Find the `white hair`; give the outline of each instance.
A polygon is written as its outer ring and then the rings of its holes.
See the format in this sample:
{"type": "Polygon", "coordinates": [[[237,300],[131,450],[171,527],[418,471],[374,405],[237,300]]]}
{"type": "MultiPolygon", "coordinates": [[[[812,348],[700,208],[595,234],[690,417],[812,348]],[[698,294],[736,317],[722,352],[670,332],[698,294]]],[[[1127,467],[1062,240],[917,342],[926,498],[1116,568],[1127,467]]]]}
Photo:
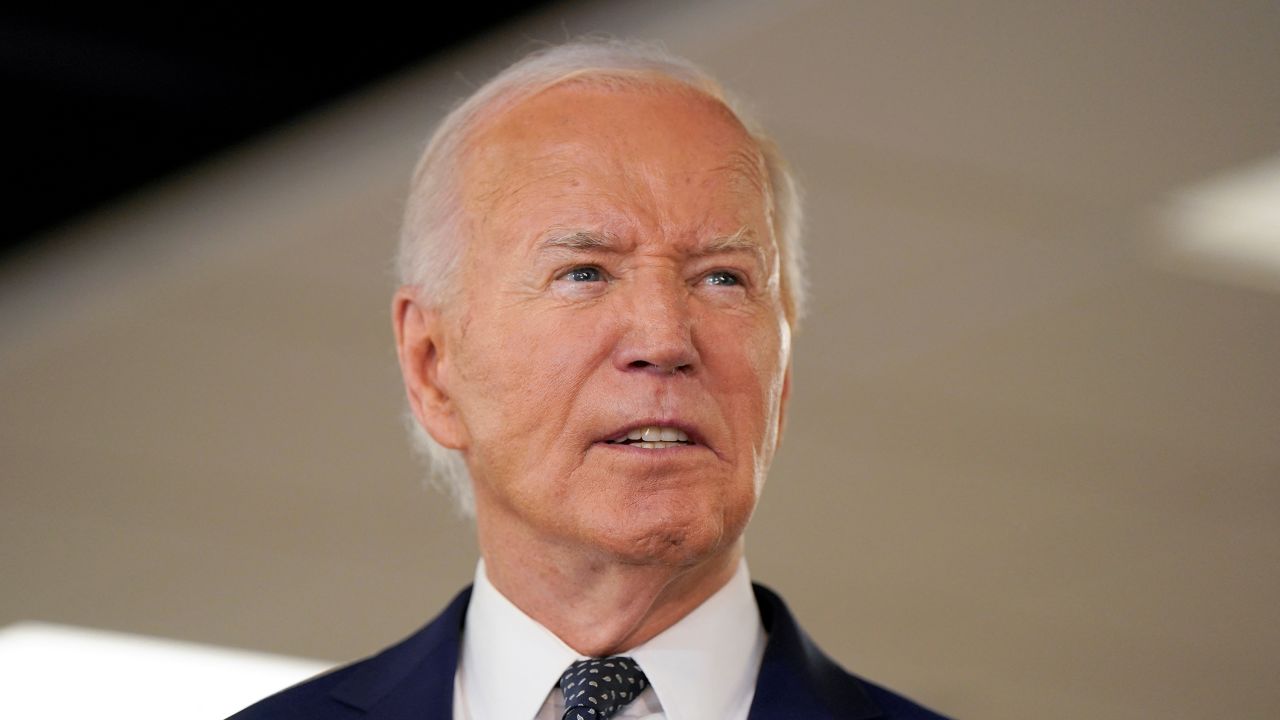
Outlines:
{"type": "MultiPolygon", "coordinates": [[[[671,80],[722,103],[737,118],[760,149],[767,173],[770,217],[780,254],[782,299],[787,320],[795,329],[805,310],[805,290],[801,241],[802,212],[797,184],[773,142],[742,111],[723,88],[711,76],[687,60],[672,55],[658,44],[603,38],[588,38],[534,51],[492,78],[446,115],[432,135],[413,173],[399,243],[397,266],[400,283],[416,287],[419,301],[431,307],[445,307],[460,298],[456,277],[467,238],[461,203],[460,172],[468,142],[483,120],[496,117],[518,103],[552,87],[569,81],[620,87],[644,87],[671,80]]],[[[461,515],[474,515],[474,496],[463,453],[437,444],[408,411],[406,419],[415,450],[429,463],[430,481],[452,496],[461,515]]]]}

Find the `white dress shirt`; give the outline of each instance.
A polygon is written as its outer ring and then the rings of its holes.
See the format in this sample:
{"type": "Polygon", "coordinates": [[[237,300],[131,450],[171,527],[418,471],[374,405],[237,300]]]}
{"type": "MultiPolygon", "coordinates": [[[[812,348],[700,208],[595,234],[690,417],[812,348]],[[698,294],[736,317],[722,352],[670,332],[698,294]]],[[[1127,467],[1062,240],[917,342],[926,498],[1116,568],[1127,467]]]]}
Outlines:
{"type": "MultiPolygon", "coordinates": [[[[634,658],[650,682],[646,690],[612,716],[620,720],[745,720],[748,714],[766,641],[744,559],[728,583],[685,617],[644,644],[622,654],[634,658]]],[[[477,569],[465,623],[454,689],[453,720],[560,720],[565,702],[558,686],[559,677],[572,662],[585,658],[510,602],[488,581],[482,559],[477,569]]]]}

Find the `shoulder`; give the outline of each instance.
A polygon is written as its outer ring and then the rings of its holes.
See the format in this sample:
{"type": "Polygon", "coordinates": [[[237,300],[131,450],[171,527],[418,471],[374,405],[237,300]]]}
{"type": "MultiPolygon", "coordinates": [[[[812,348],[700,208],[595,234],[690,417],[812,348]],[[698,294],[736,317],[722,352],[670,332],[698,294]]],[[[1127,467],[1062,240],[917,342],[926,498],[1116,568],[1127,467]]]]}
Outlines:
{"type": "Polygon", "coordinates": [[[752,717],[787,717],[842,718],[848,720],[946,720],[946,718],[898,694],[850,673],[825,654],[798,624],[781,598],[768,588],[755,583],[754,589],[762,621],[768,633],[768,639],[753,702],[752,717]]]}
{"type": "Polygon", "coordinates": [[[905,697],[861,678],[857,678],[868,690],[870,696],[879,708],[883,718],[890,720],[948,720],[948,718],[920,705],[905,697]]]}
{"type": "Polygon", "coordinates": [[[374,705],[392,706],[406,704],[424,708],[440,708],[445,711],[440,717],[451,716],[453,676],[456,670],[458,646],[471,587],[458,594],[442,613],[412,635],[375,655],[320,675],[281,691],[233,715],[230,720],[341,720],[363,716],[374,705]]]}
{"type": "Polygon", "coordinates": [[[232,716],[228,720],[278,720],[310,718],[320,719],[357,717],[362,713],[351,706],[335,702],[330,693],[348,678],[358,672],[374,658],[367,658],[338,669],[327,672],[281,691],[256,703],[232,716]]]}

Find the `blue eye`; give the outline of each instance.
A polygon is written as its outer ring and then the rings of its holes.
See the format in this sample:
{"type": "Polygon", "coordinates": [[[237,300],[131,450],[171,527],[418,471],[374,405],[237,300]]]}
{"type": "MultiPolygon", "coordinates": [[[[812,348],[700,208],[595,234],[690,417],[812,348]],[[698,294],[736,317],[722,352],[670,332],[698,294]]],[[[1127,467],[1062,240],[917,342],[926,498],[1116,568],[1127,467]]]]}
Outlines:
{"type": "Polygon", "coordinates": [[[563,277],[574,282],[595,282],[604,279],[599,268],[588,266],[574,268],[561,277],[563,277]]]}
{"type": "Polygon", "coordinates": [[[706,276],[706,281],[710,284],[715,285],[728,286],[739,285],[740,281],[739,277],[733,273],[726,271],[716,271],[706,276]]]}

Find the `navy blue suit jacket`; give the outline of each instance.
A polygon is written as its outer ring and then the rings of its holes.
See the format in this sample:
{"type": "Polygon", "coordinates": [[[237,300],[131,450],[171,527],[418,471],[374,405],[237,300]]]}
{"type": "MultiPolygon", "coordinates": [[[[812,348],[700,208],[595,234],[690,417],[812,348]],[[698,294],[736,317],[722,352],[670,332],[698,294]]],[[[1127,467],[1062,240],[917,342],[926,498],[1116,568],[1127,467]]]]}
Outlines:
{"type": "MultiPolygon", "coordinates": [[[[451,720],[454,680],[463,625],[470,596],[469,586],[435,619],[407,639],[374,656],[289,688],[234,715],[232,720],[451,720]]],[[[868,720],[879,717],[888,720],[946,720],[900,696],[849,674],[824,655],[799,627],[780,598],[766,587],[753,583],[754,592],[768,638],[748,720],[793,719],[868,720]]]]}

